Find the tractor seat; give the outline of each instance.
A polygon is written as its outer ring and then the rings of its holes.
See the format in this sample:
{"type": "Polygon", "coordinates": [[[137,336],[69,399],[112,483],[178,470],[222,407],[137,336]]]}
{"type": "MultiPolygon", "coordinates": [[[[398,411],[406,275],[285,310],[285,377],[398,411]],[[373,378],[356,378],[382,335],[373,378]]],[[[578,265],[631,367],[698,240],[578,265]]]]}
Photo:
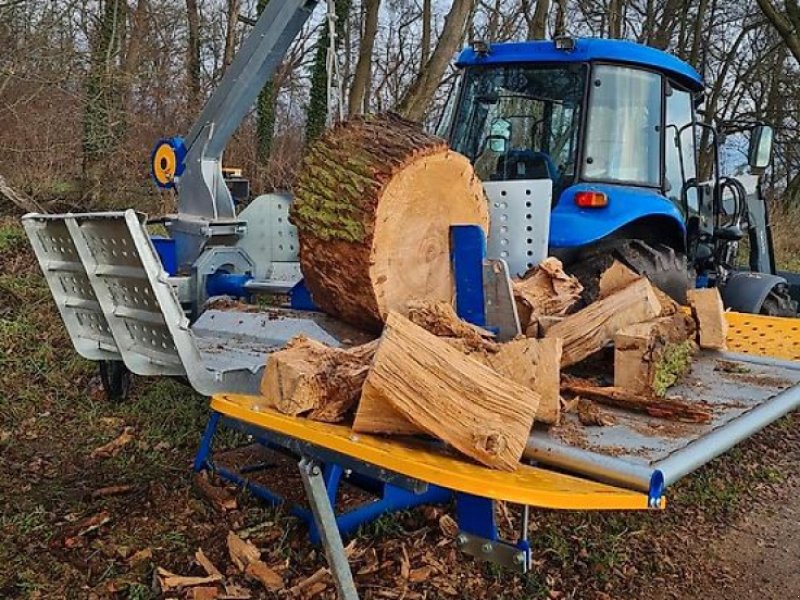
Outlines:
{"type": "Polygon", "coordinates": [[[558,178],[557,170],[550,156],[545,153],[528,150],[512,150],[499,157],[496,172],[491,177],[492,181],[511,180],[548,179],[554,180],[558,178]]]}

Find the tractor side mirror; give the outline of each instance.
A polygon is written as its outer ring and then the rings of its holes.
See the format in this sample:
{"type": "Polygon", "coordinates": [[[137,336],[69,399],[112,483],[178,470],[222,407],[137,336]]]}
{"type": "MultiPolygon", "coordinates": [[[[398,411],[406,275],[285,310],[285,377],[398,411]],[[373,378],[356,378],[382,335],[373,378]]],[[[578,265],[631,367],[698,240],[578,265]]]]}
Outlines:
{"type": "Polygon", "coordinates": [[[752,130],[750,140],[748,155],[748,162],[751,169],[751,173],[758,175],[763,174],[770,162],[773,143],[773,129],[765,125],[757,125],[752,130]]]}

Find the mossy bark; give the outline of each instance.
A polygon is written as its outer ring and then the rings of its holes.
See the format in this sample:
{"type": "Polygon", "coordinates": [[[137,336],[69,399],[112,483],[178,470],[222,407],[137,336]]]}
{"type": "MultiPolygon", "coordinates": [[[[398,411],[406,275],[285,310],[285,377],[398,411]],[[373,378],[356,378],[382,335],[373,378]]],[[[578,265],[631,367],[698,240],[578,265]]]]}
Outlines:
{"type": "MultiPolygon", "coordinates": [[[[383,241],[381,250],[375,248],[376,227],[387,227],[383,218],[378,224],[378,209],[388,184],[405,169],[421,160],[439,155],[453,158],[452,171],[458,174],[461,191],[447,190],[446,196],[420,198],[418,206],[406,199],[414,195],[413,189],[401,199],[394,196],[388,201],[394,210],[389,215],[395,229],[408,221],[411,229],[414,216],[427,215],[432,203],[445,201],[454,205],[427,223],[441,240],[442,229],[446,237],[451,216],[457,222],[472,222],[487,227],[485,199],[466,159],[449,151],[445,141],[424,132],[421,127],[392,114],[356,117],[333,127],[311,146],[305,158],[295,187],[290,219],[299,229],[301,265],[307,286],[314,300],[323,310],[355,325],[370,329],[379,329],[387,311],[376,288],[382,286],[371,271],[377,261],[375,252],[396,252],[395,241],[383,241]]],[[[419,177],[429,188],[434,186],[426,169],[419,177]]]]}

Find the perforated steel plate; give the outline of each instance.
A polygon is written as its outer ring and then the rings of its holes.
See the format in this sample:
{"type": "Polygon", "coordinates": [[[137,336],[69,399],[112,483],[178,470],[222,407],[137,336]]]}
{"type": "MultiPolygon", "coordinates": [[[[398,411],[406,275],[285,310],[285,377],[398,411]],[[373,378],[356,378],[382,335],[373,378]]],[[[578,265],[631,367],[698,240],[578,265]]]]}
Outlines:
{"type": "Polygon", "coordinates": [[[66,224],[62,218],[30,214],[23,217],[22,222],[33,249],[74,346],[79,355],[90,360],[119,360],[121,357],[107,322],[66,224]]]}
{"type": "Polygon", "coordinates": [[[520,276],[548,256],[549,231],[552,191],[552,182],[548,179],[484,182],[484,188],[489,199],[490,215],[490,229],[487,244],[488,258],[505,260],[509,267],[511,276],[520,276]]]}
{"type": "Polygon", "coordinates": [[[747,354],[792,360],[800,360],[800,319],[794,318],[771,317],[732,312],[727,312],[726,317],[729,327],[727,342],[729,351],[747,354]]]}

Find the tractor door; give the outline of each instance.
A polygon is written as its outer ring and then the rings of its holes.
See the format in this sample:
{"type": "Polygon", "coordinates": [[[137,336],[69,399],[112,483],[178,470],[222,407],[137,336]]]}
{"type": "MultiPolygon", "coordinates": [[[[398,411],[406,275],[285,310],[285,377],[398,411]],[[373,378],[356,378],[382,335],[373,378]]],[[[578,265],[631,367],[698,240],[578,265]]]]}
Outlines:
{"type": "Polygon", "coordinates": [[[454,110],[449,135],[451,146],[471,160],[478,176],[482,179],[490,203],[491,225],[488,242],[489,257],[505,259],[513,275],[520,275],[546,258],[548,250],[550,210],[560,191],[574,181],[586,67],[580,64],[552,66],[521,64],[470,68],[466,70],[460,94],[454,110]]]}

